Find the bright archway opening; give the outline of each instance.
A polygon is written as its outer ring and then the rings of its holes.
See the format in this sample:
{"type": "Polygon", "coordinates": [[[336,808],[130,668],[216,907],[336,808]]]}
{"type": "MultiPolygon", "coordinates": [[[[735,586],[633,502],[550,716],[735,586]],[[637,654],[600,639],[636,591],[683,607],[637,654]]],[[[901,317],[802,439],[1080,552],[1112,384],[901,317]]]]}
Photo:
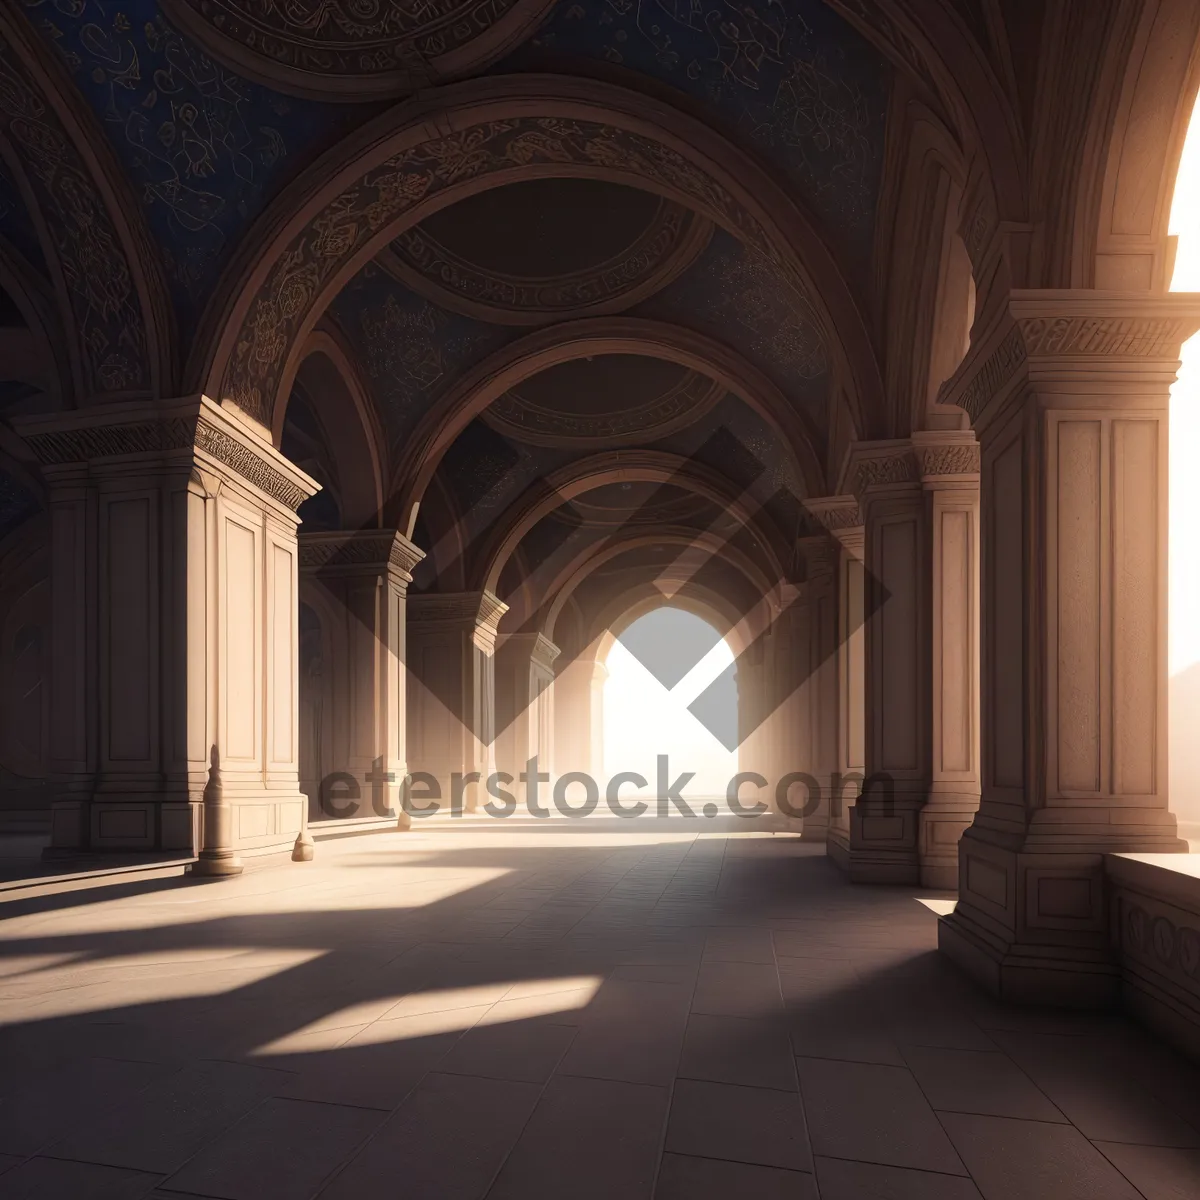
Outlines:
{"type": "Polygon", "coordinates": [[[605,660],[608,673],[603,692],[603,763],[607,779],[630,771],[649,781],[646,795],[657,794],[660,768],[666,771],[669,784],[686,772],[693,777],[680,789],[687,803],[725,796],[729,780],[738,772],[738,705],[733,650],[712,624],[685,609],[663,606],[638,617],[613,640],[605,660]]]}
{"type": "MultiPolygon", "coordinates": [[[[1193,841],[1192,849],[1200,849],[1200,652],[1200,475],[1195,466],[1200,457],[1200,337],[1198,333],[1182,347],[1182,365],[1170,399],[1169,486],[1169,796],[1183,836],[1193,841]]],[[[1179,238],[1171,291],[1200,292],[1200,102],[1190,123],[1173,200],[1169,231],[1179,238]]]]}

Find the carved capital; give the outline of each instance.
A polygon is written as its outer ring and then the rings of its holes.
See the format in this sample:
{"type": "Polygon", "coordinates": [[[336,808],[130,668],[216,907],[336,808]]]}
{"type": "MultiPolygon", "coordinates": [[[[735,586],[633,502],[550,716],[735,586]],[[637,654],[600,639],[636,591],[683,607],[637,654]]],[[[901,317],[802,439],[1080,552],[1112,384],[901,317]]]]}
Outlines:
{"type": "Polygon", "coordinates": [[[47,467],[74,464],[97,466],[107,460],[141,460],[149,470],[199,465],[239,479],[294,512],[305,499],[319,491],[319,485],[265,441],[246,431],[207,397],[192,397],[158,406],[143,403],[81,410],[17,420],[13,423],[40,462],[47,467]]]}
{"type": "Polygon", "coordinates": [[[926,486],[936,485],[940,479],[950,483],[957,481],[977,480],[980,472],[980,447],[972,432],[927,432],[914,434],[913,443],[922,479],[926,486]]]}
{"type": "Polygon", "coordinates": [[[848,495],[829,496],[804,500],[804,506],[809,516],[821,528],[830,532],[860,527],[864,524],[863,514],[856,497],[848,495]]]}
{"type": "Polygon", "coordinates": [[[509,607],[491,592],[485,590],[472,592],[438,593],[423,593],[409,597],[409,619],[414,625],[475,630],[489,631],[493,641],[500,619],[509,607]]]}
{"type": "Polygon", "coordinates": [[[324,574],[360,574],[365,571],[394,572],[405,585],[411,582],[413,569],[425,554],[397,530],[368,530],[303,533],[299,534],[299,564],[302,571],[324,574]]]}
{"type": "Polygon", "coordinates": [[[845,489],[859,499],[860,503],[880,493],[907,489],[920,483],[920,466],[912,444],[907,440],[853,443],[848,452],[842,475],[845,489]]]}

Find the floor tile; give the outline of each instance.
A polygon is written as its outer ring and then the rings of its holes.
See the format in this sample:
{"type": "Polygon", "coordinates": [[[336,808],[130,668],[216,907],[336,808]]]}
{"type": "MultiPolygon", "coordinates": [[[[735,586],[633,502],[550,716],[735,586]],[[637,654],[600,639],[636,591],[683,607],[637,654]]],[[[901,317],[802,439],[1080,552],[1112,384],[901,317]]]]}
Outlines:
{"type": "Polygon", "coordinates": [[[1139,1200],[1138,1192],[1077,1129],[1068,1126],[1004,1118],[945,1113],[940,1117],[964,1163],[986,1200],[1135,1200],[1139,1200]]]}
{"type": "Polygon", "coordinates": [[[532,1113],[541,1091],[537,1085],[455,1075],[431,1073],[386,1121],[365,1147],[321,1195],[321,1200],[394,1200],[399,1191],[406,1200],[474,1200],[483,1197],[532,1113]]]}
{"type": "Polygon", "coordinates": [[[559,1200],[568,1195],[574,1200],[647,1200],[651,1195],[668,1101],[668,1089],[622,1082],[557,1075],[551,1081],[486,1200],[559,1200]]]}
{"type": "Polygon", "coordinates": [[[0,1106],[0,1151],[26,1156],[61,1138],[63,1130],[90,1124],[96,1114],[106,1112],[155,1082],[173,1074],[175,1069],[158,1064],[86,1057],[35,1076],[13,1092],[0,1106]]]}
{"type": "Polygon", "coordinates": [[[384,1114],[374,1110],[288,1099],[271,1099],[262,1104],[212,1143],[206,1146],[165,1184],[169,1189],[236,1200],[308,1200],[334,1171],[384,1119],[384,1114]]]}
{"type": "Polygon", "coordinates": [[[223,1062],[195,1064],[152,1086],[124,1104],[102,1106],[90,1121],[76,1123],[76,1132],[51,1147],[54,1156],[170,1174],[181,1167],[201,1147],[235,1123],[261,1101],[289,1083],[292,1076],[282,1072],[223,1062]]]}
{"type": "Polygon", "coordinates": [[[466,1033],[438,1064],[438,1071],[531,1083],[544,1083],[551,1075],[570,1045],[576,1031],[571,1027],[534,1021],[481,1025],[466,1033]]]}
{"type": "Polygon", "coordinates": [[[1200,1195],[1200,1150],[1175,1148],[1147,1147],[1115,1143],[1097,1142],[1097,1147],[1143,1195],[1148,1200],[1193,1200],[1200,1195]]]}
{"type": "Polygon", "coordinates": [[[665,1148],[677,1154],[723,1159],[811,1172],[812,1158],[805,1130],[804,1114],[797,1094],[783,1091],[680,1079],[674,1087],[665,1148]]]}
{"type": "Polygon", "coordinates": [[[801,1093],[815,1154],[951,1174],[965,1174],[962,1164],[912,1075],[905,1069],[887,1066],[806,1058],[798,1060],[801,1093]]]}
{"type": "Polygon", "coordinates": [[[695,1013],[688,1019],[678,1073],[681,1078],[696,1079],[794,1091],[796,1087],[795,1069],[787,1030],[780,1020],[709,1016],[695,1013]]]}
{"type": "Polygon", "coordinates": [[[820,1200],[814,1179],[806,1173],[763,1166],[667,1153],[663,1156],[653,1200],[750,1200],[820,1200]]]}
{"type": "Polygon", "coordinates": [[[904,1058],[933,1109],[1064,1123],[1066,1119],[1011,1059],[1000,1053],[925,1047],[908,1047],[903,1050],[904,1058]]]}
{"type": "Polygon", "coordinates": [[[0,1194],[7,1200],[142,1200],[159,1179],[159,1175],[106,1166],[39,1157],[30,1159],[4,1173],[0,1182],[0,1194]]]}
{"type": "Polygon", "coordinates": [[[777,1014],[782,1008],[778,974],[773,965],[708,961],[701,964],[691,1008],[693,1012],[712,1016],[763,1017],[777,1014]]]}
{"type": "Polygon", "coordinates": [[[971,1179],[897,1167],[817,1157],[816,1162],[816,1176],[819,1184],[821,1200],[984,1200],[971,1179]]]}

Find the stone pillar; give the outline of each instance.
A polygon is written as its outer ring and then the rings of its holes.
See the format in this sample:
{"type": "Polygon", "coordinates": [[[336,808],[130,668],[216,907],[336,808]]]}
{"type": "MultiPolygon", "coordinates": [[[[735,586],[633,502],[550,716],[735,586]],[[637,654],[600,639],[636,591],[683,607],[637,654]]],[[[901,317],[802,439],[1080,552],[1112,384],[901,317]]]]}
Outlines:
{"type": "Polygon", "coordinates": [[[233,847],[244,850],[288,846],[302,827],[303,802],[297,779],[297,506],[318,488],[256,431],[207,398],[197,396],[159,404],[129,403],[15,421],[40,462],[50,490],[52,619],[52,852],[121,849],[193,851],[199,843],[200,806],[212,766],[218,761],[224,801],[230,806],[233,847]]]}
{"type": "Polygon", "coordinates": [[[930,644],[928,520],[918,467],[910,442],[857,443],[848,462],[849,476],[864,515],[865,597],[865,784],[850,814],[847,871],[853,881],[916,884],[919,878],[918,837],[919,812],[927,800],[930,782],[930,644]]]}
{"type": "Polygon", "coordinates": [[[932,742],[930,796],[919,816],[918,843],[921,885],[951,891],[958,887],[958,842],[979,806],[979,449],[972,432],[932,432],[913,435],[930,508],[931,576],[931,729],[932,742]]]}
{"type": "Polygon", "coordinates": [[[807,745],[807,755],[785,767],[790,771],[803,770],[815,779],[819,789],[815,802],[810,800],[802,836],[807,840],[828,841],[832,817],[832,796],[839,768],[838,747],[839,723],[839,640],[838,575],[841,550],[837,541],[827,535],[801,539],[798,550],[803,561],[806,580],[804,588],[809,615],[805,676],[802,686],[806,697],[802,710],[807,720],[806,736],[800,742],[807,745]]]}
{"type": "Polygon", "coordinates": [[[825,684],[832,692],[836,710],[834,723],[835,759],[829,790],[829,822],[826,853],[844,870],[849,870],[850,814],[860,791],[865,763],[865,567],[865,534],[860,507],[853,496],[831,496],[806,501],[810,516],[830,533],[836,545],[834,591],[836,638],[836,650],[832,684],[825,684]]]}
{"type": "Polygon", "coordinates": [[[300,533],[301,600],[311,605],[328,628],[325,639],[333,652],[322,684],[329,728],[325,782],[320,797],[311,797],[310,816],[315,820],[337,817],[383,817],[400,812],[400,793],[406,771],[406,597],[412,569],[425,555],[395,529],[300,533]]]}
{"type": "Polygon", "coordinates": [[[981,808],[960,843],[960,901],[940,926],[940,947],[996,994],[1020,1001],[1095,1004],[1115,999],[1118,979],[1110,956],[1102,855],[1108,851],[1183,851],[1166,799],[1167,394],[1176,372],[1180,345],[1200,323],[1198,298],[1066,291],[1013,293],[938,398],[968,411],[981,441],[981,602],[983,771],[981,808]]]}
{"type": "MultiPolygon", "coordinates": [[[[531,758],[538,757],[539,772],[554,773],[554,747],[553,664],[560,650],[541,634],[513,634],[501,638],[496,655],[496,766],[517,780],[531,758]]],[[[523,802],[526,788],[515,782],[509,790],[523,802]]],[[[549,789],[543,783],[539,795],[545,799],[549,789]]]]}
{"type": "MultiPolygon", "coordinates": [[[[408,597],[408,644],[410,675],[413,687],[409,697],[409,771],[426,773],[436,779],[443,813],[460,804],[472,812],[485,794],[486,779],[494,768],[495,689],[494,660],[497,625],[508,606],[489,592],[416,594],[408,597]],[[454,796],[454,776],[459,776],[459,796],[454,796]]],[[[419,806],[428,802],[420,799],[426,789],[418,787],[414,792],[419,806]]]]}

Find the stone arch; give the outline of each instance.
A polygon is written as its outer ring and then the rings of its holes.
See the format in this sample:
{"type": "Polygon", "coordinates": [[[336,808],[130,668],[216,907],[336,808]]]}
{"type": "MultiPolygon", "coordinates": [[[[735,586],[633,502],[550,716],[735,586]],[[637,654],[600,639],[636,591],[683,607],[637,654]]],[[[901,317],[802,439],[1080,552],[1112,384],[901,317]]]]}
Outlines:
{"type": "Polygon", "coordinates": [[[747,650],[750,643],[742,634],[738,609],[714,591],[701,585],[689,585],[669,599],[647,584],[644,594],[633,593],[633,599],[624,596],[602,609],[593,622],[593,637],[588,644],[597,644],[597,661],[602,661],[622,631],[646,613],[662,607],[677,607],[696,615],[719,631],[725,629],[724,638],[728,640],[736,658],[747,650]]]}
{"type": "Polygon", "coordinates": [[[10,168],[33,221],[47,258],[66,336],[75,403],[104,398],[155,398],[173,393],[175,364],[174,321],[161,265],[138,204],[94,116],[49,49],[21,14],[6,7],[0,14],[0,153],[10,168]]]}
{"type": "Polygon", "coordinates": [[[710,533],[684,529],[668,529],[652,533],[640,533],[618,540],[609,540],[583,551],[570,563],[566,565],[546,591],[553,598],[546,612],[543,634],[553,643],[558,618],[576,590],[591,574],[622,554],[645,545],[677,545],[683,547],[695,546],[711,553],[721,552],[723,560],[734,566],[752,582],[761,595],[769,596],[779,588],[780,580],[772,581],[764,571],[739,551],[727,545],[724,540],[710,533]]]}
{"type": "Polygon", "coordinates": [[[277,398],[289,390],[305,337],[342,286],[396,235],[439,209],[476,192],[526,179],[558,176],[603,179],[640,188],[688,205],[776,263],[788,282],[810,303],[847,381],[860,434],[871,436],[882,412],[881,385],[873,344],[851,290],[814,225],[761,166],[703,123],[661,101],[612,85],[579,78],[527,75],[473,80],[423,95],[380,116],[310,168],[265,214],[209,306],[187,376],[198,389],[269,427],[277,398]]]}
{"type": "MultiPolygon", "coordinates": [[[[752,509],[720,475],[678,455],[657,451],[610,451],[575,462],[537,482],[515,501],[504,524],[493,528],[482,544],[473,572],[477,587],[494,593],[505,564],[524,536],[543,517],[576,496],[613,482],[671,483],[709,499],[723,508],[743,526],[758,527],[752,509]]],[[[783,571],[777,556],[772,555],[771,565],[782,579],[783,571]]]]}
{"type": "Polygon", "coordinates": [[[1072,286],[1124,291],[1139,290],[1165,291],[1169,286],[1175,251],[1167,232],[1175,180],[1200,80],[1200,8],[1188,0],[1153,0],[1142,7],[1139,23],[1122,37],[1114,38],[1104,70],[1115,104],[1094,106],[1077,207],[1071,276],[1072,286]]]}
{"type": "Polygon", "coordinates": [[[636,354],[676,363],[707,375],[735,394],[772,426],[792,452],[809,494],[820,494],[823,474],[816,448],[816,437],[808,422],[763,373],[716,340],[677,326],[628,316],[584,319],[543,329],[509,344],[465,374],[422,419],[397,470],[391,491],[397,505],[397,525],[411,530],[417,505],[445,452],[470,421],[506,391],[541,371],[567,361],[603,354],[636,354]]]}
{"type": "MultiPolygon", "coordinates": [[[[378,527],[384,507],[387,464],[384,437],[370,393],[354,365],[352,356],[335,330],[320,327],[307,337],[297,380],[308,384],[306,391],[327,436],[337,470],[342,496],[344,524],[350,528],[378,527]],[[347,412],[353,412],[355,419],[347,419],[347,412]]],[[[286,406],[280,406],[275,416],[272,433],[277,445],[281,439],[286,406]]]]}

